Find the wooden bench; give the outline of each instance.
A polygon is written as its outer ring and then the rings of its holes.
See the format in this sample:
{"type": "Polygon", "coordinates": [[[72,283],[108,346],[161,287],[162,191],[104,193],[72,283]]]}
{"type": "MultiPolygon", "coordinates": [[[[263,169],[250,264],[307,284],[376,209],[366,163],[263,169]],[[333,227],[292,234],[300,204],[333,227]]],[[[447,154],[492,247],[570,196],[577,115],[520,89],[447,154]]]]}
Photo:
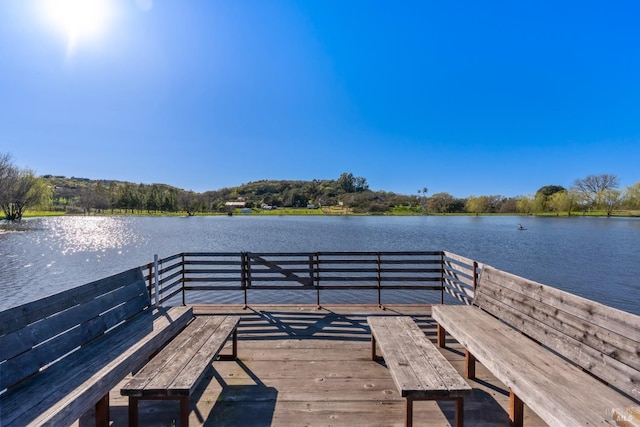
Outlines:
{"type": "Polygon", "coordinates": [[[380,347],[383,357],[396,385],[402,396],[406,398],[406,426],[411,426],[413,418],[413,400],[454,400],[456,405],[455,414],[455,424],[459,427],[463,426],[463,397],[471,394],[472,389],[445,358],[410,317],[402,316],[376,316],[367,318],[371,333],[371,345],[372,359],[376,360],[376,344],[380,347]]]}
{"type": "Polygon", "coordinates": [[[131,372],[144,364],[150,356],[183,328],[193,317],[191,308],[177,307],[168,309],[152,307],[141,270],[137,268],[113,276],[0,312],[0,425],[4,427],[32,425],[70,425],[95,405],[97,426],[109,425],[109,391],[131,372]]]}
{"type": "Polygon", "coordinates": [[[440,346],[444,346],[446,330],[467,349],[467,376],[474,379],[476,359],[509,388],[511,397],[510,416],[513,425],[522,426],[524,403],[549,425],[579,426],[616,424],[614,419],[625,408],[637,407],[640,396],[640,317],[486,266],[482,269],[472,306],[433,306],[432,316],[438,323],[438,341],[440,346]]]}
{"type": "Polygon", "coordinates": [[[213,361],[224,346],[228,339],[232,336],[232,359],[237,358],[237,327],[240,320],[240,316],[197,316],[193,322],[144,366],[121,390],[121,394],[129,397],[129,426],[138,426],[138,400],[180,400],[180,427],[188,426],[190,409],[189,399],[198,384],[202,379],[213,361]]]}

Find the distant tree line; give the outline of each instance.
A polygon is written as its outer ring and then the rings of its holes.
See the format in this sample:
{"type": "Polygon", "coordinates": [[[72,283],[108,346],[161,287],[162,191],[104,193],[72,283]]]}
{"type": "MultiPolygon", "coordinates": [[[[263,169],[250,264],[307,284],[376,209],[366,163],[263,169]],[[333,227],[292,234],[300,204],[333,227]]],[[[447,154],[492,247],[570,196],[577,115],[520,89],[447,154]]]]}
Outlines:
{"type": "Polygon", "coordinates": [[[137,184],[115,181],[94,181],[86,179],[44,176],[44,180],[53,188],[51,209],[74,213],[98,213],[103,212],[140,213],[184,212],[190,215],[198,213],[223,213],[229,211],[228,202],[240,202],[246,208],[296,208],[341,206],[355,213],[375,213],[451,214],[460,213],[483,214],[532,214],[551,213],[582,214],[592,211],[604,212],[609,215],[615,210],[640,210],[640,182],[623,190],[619,190],[619,179],[614,175],[590,175],[586,178],[576,179],[569,189],[556,185],[543,186],[533,195],[510,197],[495,195],[457,198],[446,192],[440,192],[427,197],[427,188],[419,190],[417,196],[370,190],[366,178],[354,176],[350,173],[343,173],[337,180],[292,181],[288,180],[264,180],[248,183],[235,187],[197,193],[180,189],[163,184],[137,184]]]}
{"type": "Polygon", "coordinates": [[[518,211],[524,213],[535,213],[550,212],[558,214],[565,213],[570,216],[573,212],[585,214],[590,211],[600,211],[610,215],[616,210],[640,210],[640,182],[621,190],[619,188],[619,180],[617,176],[612,174],[602,174],[600,175],[590,175],[584,178],[576,179],[571,187],[567,189],[561,186],[553,185],[542,187],[532,196],[522,196],[518,202],[518,211]]]}
{"type": "Polygon", "coordinates": [[[185,213],[189,215],[227,212],[238,204],[248,208],[259,209],[340,207],[354,213],[451,214],[461,213],[532,214],[551,213],[568,215],[598,211],[610,215],[616,210],[640,210],[640,182],[620,191],[618,176],[609,174],[592,175],[576,180],[569,189],[557,185],[542,186],[534,195],[511,197],[497,195],[457,198],[446,192],[439,192],[427,197],[428,188],[418,189],[418,196],[370,190],[366,178],[344,173],[334,180],[293,181],[289,180],[264,180],[248,183],[235,187],[197,193],[162,184],[140,184],[111,180],[93,180],[82,178],[46,175],[38,178],[28,169],[21,170],[14,165],[9,155],[0,155],[0,205],[6,219],[19,220],[27,209],[39,209],[75,214],[114,213],[185,213]]]}

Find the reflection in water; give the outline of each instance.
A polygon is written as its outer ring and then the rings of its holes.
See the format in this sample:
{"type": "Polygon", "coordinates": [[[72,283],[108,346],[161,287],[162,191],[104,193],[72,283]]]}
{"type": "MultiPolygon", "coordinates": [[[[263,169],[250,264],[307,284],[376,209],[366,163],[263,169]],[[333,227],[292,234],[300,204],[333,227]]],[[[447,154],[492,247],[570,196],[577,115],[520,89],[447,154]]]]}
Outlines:
{"type": "Polygon", "coordinates": [[[5,233],[0,234],[0,270],[2,274],[0,288],[3,298],[0,302],[0,308],[35,299],[92,281],[138,265],[137,263],[113,262],[118,258],[128,253],[131,249],[146,241],[136,230],[127,218],[109,217],[55,217],[29,220],[23,220],[18,226],[12,225],[4,226],[5,233]]]}
{"type": "Polygon", "coordinates": [[[75,217],[65,221],[50,221],[51,230],[46,239],[50,250],[59,250],[64,255],[72,254],[78,252],[103,252],[109,249],[121,249],[125,246],[131,244],[136,236],[134,230],[126,225],[121,217],[75,217]]]}

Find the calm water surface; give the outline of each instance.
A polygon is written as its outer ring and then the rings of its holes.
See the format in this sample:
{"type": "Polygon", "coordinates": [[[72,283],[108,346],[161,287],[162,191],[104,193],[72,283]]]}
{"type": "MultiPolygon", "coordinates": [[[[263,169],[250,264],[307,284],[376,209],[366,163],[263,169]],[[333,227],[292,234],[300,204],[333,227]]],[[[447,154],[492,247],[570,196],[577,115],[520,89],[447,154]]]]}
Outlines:
{"type": "Polygon", "coordinates": [[[152,261],[155,253],[162,257],[186,251],[376,251],[447,250],[546,284],[572,292],[636,314],[640,313],[640,218],[624,218],[440,217],[273,217],[235,216],[231,217],[60,217],[29,220],[0,232],[0,309],[16,305],[92,281],[152,261]],[[518,231],[520,222],[527,230],[518,231]]]}

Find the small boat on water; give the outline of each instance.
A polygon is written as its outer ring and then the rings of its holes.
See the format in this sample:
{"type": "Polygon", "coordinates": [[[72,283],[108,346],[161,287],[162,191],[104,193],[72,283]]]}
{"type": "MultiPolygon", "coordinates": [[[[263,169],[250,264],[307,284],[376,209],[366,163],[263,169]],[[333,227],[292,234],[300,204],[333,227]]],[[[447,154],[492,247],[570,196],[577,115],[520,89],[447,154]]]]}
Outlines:
{"type": "Polygon", "coordinates": [[[522,224],[518,224],[518,230],[523,231],[521,230],[525,230],[527,229],[523,227],[522,224]]]}

